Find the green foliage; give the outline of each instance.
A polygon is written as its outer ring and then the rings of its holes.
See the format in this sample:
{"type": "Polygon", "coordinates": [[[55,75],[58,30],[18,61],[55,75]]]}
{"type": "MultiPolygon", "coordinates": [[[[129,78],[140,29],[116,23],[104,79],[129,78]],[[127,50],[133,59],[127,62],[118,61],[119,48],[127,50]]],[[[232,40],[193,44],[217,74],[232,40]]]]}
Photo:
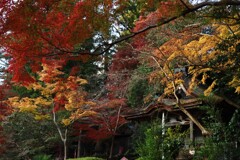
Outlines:
{"type": "Polygon", "coordinates": [[[83,157],[83,158],[69,159],[67,160],[104,160],[102,158],[92,157],[83,157]]]}
{"type": "Polygon", "coordinates": [[[93,94],[102,89],[102,87],[105,81],[106,76],[103,74],[97,74],[102,71],[103,67],[102,69],[99,65],[97,65],[96,61],[100,60],[94,57],[93,58],[91,57],[85,62],[74,60],[69,61],[63,69],[64,73],[66,73],[65,77],[66,76],[70,76],[69,75],[74,67],[78,68],[75,74],[80,77],[87,80],[88,82],[88,84],[86,84],[83,86],[84,90],[88,91],[89,94],[93,93],[93,94]]]}
{"type": "Polygon", "coordinates": [[[139,18],[140,16],[144,14],[145,16],[149,13],[156,10],[159,5],[158,6],[159,2],[160,1],[156,0],[151,1],[151,4],[147,4],[149,3],[145,0],[137,0],[139,1],[132,0],[129,0],[122,2],[121,7],[117,13],[116,17],[118,17],[119,24],[124,25],[125,31],[124,29],[123,34],[129,33],[129,28],[134,28],[135,23],[139,18]]]}
{"type": "Polygon", "coordinates": [[[33,157],[33,160],[52,160],[51,155],[46,155],[42,154],[44,155],[37,155],[33,157]]]}
{"type": "Polygon", "coordinates": [[[31,90],[29,90],[25,87],[21,86],[14,86],[12,87],[14,92],[21,97],[30,96],[28,97],[34,98],[40,95],[41,94],[37,91],[31,90]]]}
{"type": "Polygon", "coordinates": [[[161,132],[162,130],[160,126],[155,124],[150,128],[146,130],[145,131],[145,137],[144,141],[139,142],[138,147],[137,149],[136,147],[136,151],[139,155],[141,160],[154,160],[161,159],[163,151],[162,152],[161,145],[161,139],[162,133],[161,132]]]}
{"type": "Polygon", "coordinates": [[[237,14],[239,13],[239,7],[237,6],[227,6],[223,5],[225,6],[217,6],[217,7],[215,6],[214,8],[210,9],[208,7],[205,9],[209,9],[208,12],[210,13],[208,13],[210,17],[211,17],[218,20],[223,20],[224,18],[224,21],[226,17],[233,17],[237,14]]]}
{"type": "Polygon", "coordinates": [[[239,128],[240,114],[240,110],[236,110],[231,119],[228,123],[224,123],[221,118],[221,110],[217,109],[212,106],[210,107],[208,106],[204,108],[207,109],[207,114],[208,114],[205,119],[205,122],[209,129],[211,130],[212,134],[211,136],[206,138],[203,145],[196,149],[196,154],[194,158],[194,159],[199,160],[200,160],[206,157],[206,154],[209,160],[223,160],[227,159],[232,160],[237,159],[240,155],[240,149],[238,145],[240,142],[240,133],[239,128]]]}
{"type": "Polygon", "coordinates": [[[144,99],[148,96],[153,96],[158,92],[161,87],[157,87],[148,83],[148,75],[152,70],[153,69],[145,65],[140,65],[135,71],[129,83],[128,88],[127,96],[128,102],[129,103],[131,107],[140,107],[144,105],[144,99]]]}
{"type": "Polygon", "coordinates": [[[169,160],[174,159],[178,153],[179,150],[182,146],[184,142],[184,137],[186,136],[186,132],[182,133],[180,131],[180,127],[172,128],[164,128],[161,126],[159,121],[156,121],[151,124],[150,128],[146,128],[144,132],[144,140],[138,140],[138,145],[137,143],[136,151],[139,155],[140,156],[139,160],[157,160],[162,159],[163,155],[165,160],[169,160]]]}
{"type": "Polygon", "coordinates": [[[130,86],[129,86],[128,99],[129,104],[133,107],[138,107],[142,106],[144,102],[143,101],[144,97],[148,91],[149,87],[148,89],[148,84],[147,80],[141,79],[135,78],[137,79],[132,79],[130,86]]]}
{"type": "Polygon", "coordinates": [[[166,158],[167,159],[171,159],[176,157],[178,153],[180,148],[183,147],[184,143],[184,138],[186,137],[187,131],[183,132],[181,130],[180,126],[177,126],[173,128],[167,128],[166,132],[163,138],[164,138],[163,143],[164,155],[166,158]]]}
{"type": "Polygon", "coordinates": [[[136,128],[134,134],[132,135],[133,143],[133,147],[136,148],[138,147],[139,143],[139,142],[143,142],[145,138],[146,137],[144,132],[149,128],[150,128],[152,123],[151,123],[144,121],[136,124],[135,123],[136,128]]]}
{"type": "Polygon", "coordinates": [[[2,125],[4,130],[3,131],[5,135],[7,141],[5,145],[6,145],[6,152],[2,155],[1,156],[4,160],[11,159],[19,160],[22,159],[28,159],[36,155],[41,155],[46,154],[53,155],[55,146],[59,144],[61,141],[57,133],[54,133],[55,129],[52,129],[56,126],[53,126],[51,122],[46,121],[42,121],[40,122],[35,120],[30,113],[16,112],[10,116],[4,121],[2,125]]]}

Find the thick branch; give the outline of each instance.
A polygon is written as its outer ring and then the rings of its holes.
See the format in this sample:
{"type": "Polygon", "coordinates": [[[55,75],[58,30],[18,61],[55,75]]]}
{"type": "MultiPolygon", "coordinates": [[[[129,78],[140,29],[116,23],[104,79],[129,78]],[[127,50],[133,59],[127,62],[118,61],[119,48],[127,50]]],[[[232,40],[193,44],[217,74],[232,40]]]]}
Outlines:
{"type": "Polygon", "coordinates": [[[234,1],[230,0],[226,2],[219,1],[221,2],[206,2],[200,3],[190,8],[188,6],[187,9],[183,11],[178,15],[172,17],[156,24],[154,25],[150,25],[143,29],[136,32],[132,32],[132,33],[126,36],[120,38],[113,42],[106,45],[101,45],[91,54],[96,55],[100,55],[104,53],[110,49],[113,46],[121,42],[125,41],[134,37],[151,29],[156,28],[168,23],[188,14],[196,11],[207,6],[218,6],[235,5],[240,5],[240,1],[234,1]],[[96,52],[101,48],[104,48],[102,47],[107,47],[100,52],[96,52]]]}
{"type": "Polygon", "coordinates": [[[190,7],[182,0],[180,0],[183,5],[188,9],[190,9],[190,7]]]}
{"type": "Polygon", "coordinates": [[[55,44],[50,43],[50,45],[55,46],[57,50],[59,50],[62,54],[67,53],[80,54],[85,55],[83,54],[95,55],[93,56],[101,55],[108,51],[109,50],[115,45],[132,38],[147,31],[161,26],[175,20],[181,17],[185,16],[190,13],[194,12],[207,6],[224,6],[231,5],[235,6],[240,5],[240,1],[236,1],[228,0],[229,1],[211,2],[203,2],[191,7],[186,5],[182,0],[182,2],[185,6],[186,9],[179,13],[179,14],[164,20],[153,25],[150,25],[136,32],[133,32],[128,35],[121,37],[111,43],[104,43],[96,48],[93,52],[85,51],[72,51],[66,50],[54,45],[55,44]]]}
{"type": "Polygon", "coordinates": [[[191,121],[196,124],[201,131],[203,135],[210,135],[210,132],[205,129],[198,120],[194,117],[182,106],[178,97],[176,94],[176,86],[174,82],[172,82],[174,88],[174,92],[173,93],[176,99],[176,104],[182,112],[186,114],[191,121]]]}

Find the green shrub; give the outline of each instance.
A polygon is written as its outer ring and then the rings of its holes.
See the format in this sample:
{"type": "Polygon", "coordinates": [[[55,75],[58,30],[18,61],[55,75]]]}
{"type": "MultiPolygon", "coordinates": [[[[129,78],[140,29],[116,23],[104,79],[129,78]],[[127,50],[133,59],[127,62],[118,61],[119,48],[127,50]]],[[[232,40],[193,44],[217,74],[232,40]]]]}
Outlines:
{"type": "Polygon", "coordinates": [[[162,159],[163,155],[165,160],[169,160],[173,159],[177,156],[179,149],[183,146],[184,142],[184,138],[186,137],[186,132],[182,133],[180,131],[180,127],[170,128],[164,128],[160,125],[158,124],[162,124],[158,121],[156,121],[151,124],[150,128],[148,128],[144,131],[145,137],[144,139],[138,142],[136,147],[136,151],[139,156],[139,160],[157,160],[162,159]]]}
{"type": "Polygon", "coordinates": [[[105,159],[94,157],[82,157],[82,158],[68,159],[69,160],[103,160],[105,159]]]}
{"type": "Polygon", "coordinates": [[[126,94],[128,102],[131,107],[141,107],[148,104],[145,103],[149,103],[157,93],[161,93],[163,88],[162,85],[149,83],[149,75],[152,71],[152,68],[144,64],[142,64],[136,69],[131,77],[131,79],[129,82],[128,87],[127,94],[126,94]],[[150,99],[146,101],[145,102],[146,99],[150,99]]]}
{"type": "Polygon", "coordinates": [[[51,155],[37,155],[33,157],[33,160],[52,160],[51,155]]]}
{"type": "Polygon", "coordinates": [[[240,143],[240,132],[239,128],[240,114],[240,109],[236,110],[231,119],[228,123],[224,123],[220,115],[221,115],[221,111],[213,107],[208,106],[210,107],[206,107],[208,115],[209,116],[206,116],[205,124],[209,129],[212,133],[210,137],[205,138],[204,142],[200,147],[196,148],[196,153],[194,157],[194,160],[201,160],[207,157],[208,160],[223,160],[227,159],[231,160],[238,159],[240,156],[240,148],[238,144],[240,143]]]}

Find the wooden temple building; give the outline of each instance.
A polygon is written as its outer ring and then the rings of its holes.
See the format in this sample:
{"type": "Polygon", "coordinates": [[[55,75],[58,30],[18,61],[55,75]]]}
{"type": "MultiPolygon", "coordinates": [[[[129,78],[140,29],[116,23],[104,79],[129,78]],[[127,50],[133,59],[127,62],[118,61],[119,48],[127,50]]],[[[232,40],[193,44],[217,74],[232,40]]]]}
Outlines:
{"type": "MultiPolygon", "coordinates": [[[[201,145],[204,141],[204,137],[206,136],[198,126],[177,106],[177,100],[173,98],[167,98],[160,101],[162,102],[154,103],[144,108],[140,109],[133,110],[129,113],[125,115],[126,119],[131,122],[137,121],[138,122],[145,121],[149,121],[157,117],[162,118],[162,125],[166,127],[181,126],[182,130],[188,130],[189,136],[187,136],[185,140],[185,144],[177,159],[180,160],[187,160],[192,159],[195,152],[191,144],[196,144],[201,145]]],[[[182,107],[187,110],[190,115],[201,125],[202,125],[202,118],[206,115],[205,111],[200,108],[206,104],[202,98],[200,98],[203,93],[203,89],[197,87],[190,95],[187,91],[183,84],[179,88],[179,101],[182,107]]],[[[229,101],[218,96],[214,95],[215,100],[216,99],[218,107],[221,107],[223,113],[222,117],[226,122],[230,121],[233,114],[238,106],[229,102],[229,101]]]]}

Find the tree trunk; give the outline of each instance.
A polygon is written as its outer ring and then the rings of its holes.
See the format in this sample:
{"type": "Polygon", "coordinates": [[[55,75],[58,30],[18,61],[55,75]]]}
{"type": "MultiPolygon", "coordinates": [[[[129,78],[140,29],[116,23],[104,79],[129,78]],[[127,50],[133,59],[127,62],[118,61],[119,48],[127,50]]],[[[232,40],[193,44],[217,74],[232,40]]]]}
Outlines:
{"type": "Polygon", "coordinates": [[[68,159],[67,158],[67,149],[66,138],[63,142],[64,146],[64,160],[68,159]]]}
{"type": "Polygon", "coordinates": [[[82,130],[80,130],[78,140],[77,153],[77,158],[81,157],[80,156],[81,150],[81,135],[82,137],[81,133],[82,135],[82,130]]]}
{"type": "Polygon", "coordinates": [[[65,129],[65,131],[64,136],[59,126],[56,121],[56,114],[54,110],[53,112],[53,121],[57,129],[61,139],[63,143],[64,149],[64,160],[67,160],[67,142],[66,144],[67,140],[67,129],[65,129]]]}
{"type": "Polygon", "coordinates": [[[114,142],[115,136],[113,135],[111,139],[111,144],[110,149],[109,158],[111,159],[113,154],[114,142]]]}
{"type": "Polygon", "coordinates": [[[120,115],[122,107],[123,106],[120,106],[118,112],[118,113],[117,117],[118,115],[117,119],[114,129],[113,136],[112,134],[111,142],[110,151],[109,158],[113,158],[112,157],[114,145],[115,135],[118,127],[120,115]]]}

